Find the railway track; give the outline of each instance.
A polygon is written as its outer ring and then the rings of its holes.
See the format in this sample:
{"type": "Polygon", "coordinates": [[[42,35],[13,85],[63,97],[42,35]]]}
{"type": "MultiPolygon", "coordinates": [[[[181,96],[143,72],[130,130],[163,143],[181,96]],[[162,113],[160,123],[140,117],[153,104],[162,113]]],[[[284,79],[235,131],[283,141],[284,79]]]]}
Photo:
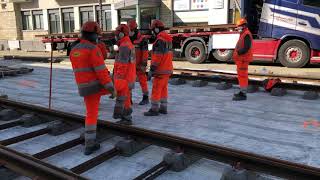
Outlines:
{"type": "Polygon", "coordinates": [[[129,127],[114,123],[98,120],[98,138],[103,148],[93,155],[89,156],[82,155],[82,149],[83,137],[79,135],[81,131],[84,117],[64,112],[53,110],[0,98],[0,163],[7,173],[15,172],[12,179],[24,176],[34,179],[101,179],[101,175],[106,179],[149,179],[160,178],[168,171],[187,171],[187,167],[203,159],[212,160],[228,164],[241,163],[241,168],[246,169],[245,173],[254,172],[263,173],[290,179],[320,179],[320,169],[308,166],[250,153],[170,135],[135,127],[129,127]],[[111,174],[120,166],[118,170],[123,177],[112,177],[111,174]],[[130,172],[135,175],[126,176],[130,172]]]}
{"type": "MultiPolygon", "coordinates": [[[[263,81],[267,79],[275,79],[279,78],[282,82],[276,86],[279,88],[282,88],[290,90],[314,91],[319,92],[320,90],[320,79],[316,78],[302,78],[290,76],[281,76],[269,74],[268,75],[256,73],[251,73],[253,74],[249,74],[249,84],[252,85],[263,86],[263,81]]],[[[234,84],[238,84],[237,75],[236,73],[223,71],[202,70],[198,69],[184,69],[178,68],[174,69],[173,78],[179,78],[191,80],[202,80],[210,82],[226,82],[234,84]]]]}

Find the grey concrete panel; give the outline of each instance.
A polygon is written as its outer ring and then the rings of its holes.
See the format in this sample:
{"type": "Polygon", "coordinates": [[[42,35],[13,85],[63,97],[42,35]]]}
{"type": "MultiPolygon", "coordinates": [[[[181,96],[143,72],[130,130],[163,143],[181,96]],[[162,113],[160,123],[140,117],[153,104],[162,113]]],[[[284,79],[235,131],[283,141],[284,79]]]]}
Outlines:
{"type": "Polygon", "coordinates": [[[145,149],[137,153],[130,157],[126,157],[118,156],[107,161],[90,170],[83,174],[85,176],[91,179],[99,180],[110,179],[115,179],[128,180],[133,179],[148,170],[162,161],[163,155],[169,150],[155,146],[150,146],[145,149]]]}
{"type": "Polygon", "coordinates": [[[96,156],[100,155],[100,154],[113,148],[115,143],[120,140],[122,139],[118,137],[116,137],[108,140],[102,143],[101,144],[101,149],[94,153],[88,156],[84,155],[83,150],[84,152],[84,147],[83,145],[79,145],[75,147],[45,159],[45,161],[56,166],[70,169],[96,156]]]}
{"type": "MultiPolygon", "coordinates": [[[[133,93],[134,108],[133,117],[133,125],[135,126],[149,129],[215,144],[229,147],[292,161],[316,166],[320,167],[319,151],[320,147],[320,129],[316,127],[303,128],[303,122],[310,120],[320,120],[320,105],[319,100],[311,101],[302,99],[303,92],[297,91],[288,91],[288,95],[281,97],[276,97],[262,91],[252,94],[248,94],[248,100],[243,102],[232,102],[233,93],[236,92],[236,88],[222,91],[216,90],[217,84],[211,83],[207,86],[200,88],[194,88],[189,81],[186,85],[176,86],[169,85],[169,94],[168,115],[162,115],[158,117],[144,117],[142,113],[149,109],[151,105],[143,106],[136,105],[141,99],[141,91],[138,83],[133,93]]],[[[0,61],[1,65],[25,66],[35,68],[34,72],[25,76],[2,79],[0,85],[1,94],[8,94],[10,98],[46,107],[48,104],[48,82],[49,73],[48,64],[21,62],[17,63],[6,61],[0,61]],[[21,82],[26,81],[36,82],[34,86],[26,86],[21,82]]],[[[54,73],[53,94],[53,108],[83,115],[85,114],[85,108],[83,102],[83,98],[78,96],[71,67],[67,65],[55,65],[54,73]]],[[[101,99],[99,118],[105,120],[115,122],[112,118],[112,114],[114,102],[106,96],[101,99]]],[[[150,93],[152,86],[149,86],[150,93]]]]}

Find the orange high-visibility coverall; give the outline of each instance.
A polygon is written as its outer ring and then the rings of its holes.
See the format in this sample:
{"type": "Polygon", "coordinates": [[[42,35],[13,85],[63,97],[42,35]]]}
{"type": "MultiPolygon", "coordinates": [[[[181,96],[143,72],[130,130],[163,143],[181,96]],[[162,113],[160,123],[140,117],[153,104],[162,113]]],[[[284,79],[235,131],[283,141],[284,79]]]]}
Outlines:
{"type": "Polygon", "coordinates": [[[236,47],[233,54],[233,58],[237,66],[237,71],[239,84],[241,89],[246,89],[248,86],[248,67],[249,63],[253,60],[252,45],[252,35],[248,28],[245,28],[243,32],[240,35],[240,37],[236,47]]]}
{"type": "MultiPolygon", "coordinates": [[[[111,94],[109,93],[113,91],[113,85],[112,80],[109,75],[109,72],[107,68],[104,63],[104,59],[100,50],[95,44],[91,42],[86,40],[80,39],[80,43],[79,43],[73,47],[70,53],[70,58],[76,82],[78,87],[79,95],[83,97],[85,102],[86,108],[86,117],[85,121],[86,127],[86,132],[95,131],[97,123],[98,112],[100,100],[101,95],[111,94]]],[[[86,135],[86,139],[90,137],[90,133],[86,135]]]]}
{"type": "Polygon", "coordinates": [[[159,106],[160,104],[160,108],[167,108],[168,90],[168,84],[169,78],[171,75],[173,71],[173,66],[172,61],[173,57],[172,46],[172,39],[164,30],[157,35],[157,38],[153,46],[151,58],[151,70],[154,78],[153,81],[152,95],[151,100],[152,104],[151,109],[155,111],[159,111],[159,106]]]}
{"type": "Polygon", "coordinates": [[[137,75],[141,88],[143,95],[148,95],[148,87],[146,71],[148,60],[148,42],[145,36],[141,35],[140,31],[137,35],[137,40],[134,41],[136,57],[136,71],[137,75]]]}
{"type": "Polygon", "coordinates": [[[118,54],[116,56],[114,66],[114,76],[113,74],[115,86],[118,95],[117,98],[115,108],[123,109],[120,111],[126,110],[130,110],[131,108],[131,95],[130,91],[134,88],[135,78],[136,80],[135,52],[134,47],[127,35],[120,40],[118,44],[119,48],[118,54]]]}

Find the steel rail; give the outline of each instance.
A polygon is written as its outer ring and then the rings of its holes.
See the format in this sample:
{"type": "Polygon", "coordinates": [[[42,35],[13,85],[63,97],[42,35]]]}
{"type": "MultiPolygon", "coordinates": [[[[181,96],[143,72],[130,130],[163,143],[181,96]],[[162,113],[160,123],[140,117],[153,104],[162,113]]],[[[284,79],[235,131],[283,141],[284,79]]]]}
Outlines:
{"type": "Polygon", "coordinates": [[[168,170],[169,170],[169,165],[165,162],[163,161],[161,162],[150,169],[142,174],[135,178],[133,179],[136,180],[149,180],[154,179],[162,174],[168,170]]]}
{"type": "MultiPolygon", "coordinates": [[[[238,74],[234,71],[217,70],[205,69],[186,68],[174,68],[174,71],[183,72],[205,74],[219,74],[232,75],[236,76],[238,74]]],[[[266,74],[255,72],[249,72],[248,75],[251,76],[256,76],[274,78],[288,78],[292,79],[309,80],[313,80],[320,81],[320,78],[316,77],[301,77],[294,75],[285,75],[269,74],[271,73],[266,74]]]]}
{"type": "Polygon", "coordinates": [[[83,163],[77,166],[70,169],[73,172],[79,174],[81,174],[89,170],[110,159],[116,156],[120,155],[120,151],[118,149],[114,148],[112,148],[112,149],[105,152],[83,163]]]}
{"type": "Polygon", "coordinates": [[[24,123],[20,120],[14,120],[10,121],[0,124],[0,130],[5,130],[3,129],[11,128],[22,124],[24,123]]]}
{"type": "MultiPolygon", "coordinates": [[[[201,80],[205,81],[218,83],[225,82],[234,84],[238,84],[238,80],[236,76],[236,74],[228,73],[216,73],[213,75],[208,74],[210,73],[205,72],[201,73],[201,71],[193,71],[200,74],[198,75],[193,75],[191,74],[191,70],[186,71],[182,70],[175,70],[176,72],[170,77],[175,78],[180,78],[190,80],[201,80]],[[178,75],[177,71],[181,72],[178,75]]],[[[278,84],[274,87],[287,89],[289,90],[310,91],[320,91],[320,85],[306,84],[298,83],[294,82],[292,83],[286,82],[282,82],[278,84]]],[[[249,84],[253,85],[262,86],[263,86],[263,78],[253,78],[249,76],[249,84]]],[[[318,80],[317,83],[319,83],[318,80]]]]}
{"type": "Polygon", "coordinates": [[[76,146],[84,142],[84,139],[80,137],[72,140],[71,140],[59,145],[46,150],[45,150],[33,155],[33,157],[37,158],[38,159],[44,159],[56,154],[57,154],[71,148],[76,146]]]}
{"type": "MultiPolygon", "coordinates": [[[[312,167],[310,166],[269,157],[234,149],[202,142],[180,137],[135,127],[131,127],[115,123],[99,120],[98,122],[98,126],[112,132],[120,132],[134,137],[156,145],[171,148],[182,147],[186,153],[196,154],[213,160],[230,164],[237,162],[241,162],[245,169],[264,173],[280,177],[292,179],[306,179],[310,180],[315,179],[320,179],[320,168],[312,167]]],[[[0,99],[0,105],[4,105],[31,111],[52,116],[59,117],[66,120],[82,123],[84,122],[84,116],[53,110],[28,104],[4,99],[0,99]]]]}

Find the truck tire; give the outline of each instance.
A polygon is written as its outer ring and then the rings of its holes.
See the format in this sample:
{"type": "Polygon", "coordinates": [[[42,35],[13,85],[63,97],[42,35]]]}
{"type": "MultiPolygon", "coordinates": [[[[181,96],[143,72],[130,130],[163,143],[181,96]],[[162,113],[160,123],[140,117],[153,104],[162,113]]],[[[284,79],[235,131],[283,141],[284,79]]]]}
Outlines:
{"type": "Polygon", "coordinates": [[[286,42],[280,47],[278,57],[281,64],[289,68],[299,68],[303,67],[309,62],[310,58],[310,49],[306,43],[300,40],[291,40],[286,42]]]}
{"type": "Polygon", "coordinates": [[[232,62],[233,51],[235,51],[230,49],[221,50],[217,49],[216,51],[215,49],[213,53],[212,53],[215,59],[222,62],[232,62]]]}
{"type": "Polygon", "coordinates": [[[188,61],[192,63],[197,64],[203,63],[206,59],[206,54],[204,45],[201,42],[195,41],[188,44],[185,50],[185,56],[188,61]]]}

